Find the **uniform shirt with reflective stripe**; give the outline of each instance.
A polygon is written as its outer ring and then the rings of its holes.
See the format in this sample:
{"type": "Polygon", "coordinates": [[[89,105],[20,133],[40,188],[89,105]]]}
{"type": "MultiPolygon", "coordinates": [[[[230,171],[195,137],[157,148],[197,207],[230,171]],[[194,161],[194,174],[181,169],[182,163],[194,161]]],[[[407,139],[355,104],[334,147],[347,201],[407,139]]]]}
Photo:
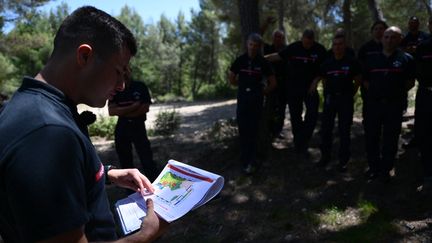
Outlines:
{"type": "Polygon", "coordinates": [[[326,56],[327,52],[325,48],[320,44],[315,42],[310,49],[305,49],[300,40],[289,45],[283,50],[279,52],[279,56],[285,61],[288,62],[288,68],[287,72],[288,78],[288,85],[298,86],[303,87],[307,87],[319,73],[319,67],[326,56]],[[300,83],[296,82],[294,83],[289,81],[305,81],[300,83]]]}
{"type": "Polygon", "coordinates": [[[78,115],[75,105],[59,90],[48,84],[29,78],[25,78],[21,86],[8,103],[0,115],[0,233],[6,242],[32,242],[48,238],[84,226],[86,237],[91,241],[116,239],[114,220],[110,210],[104,184],[103,167],[91,142],[78,126],[75,119],[78,115]]]}
{"type": "Polygon", "coordinates": [[[377,55],[371,56],[366,61],[363,73],[363,79],[369,82],[368,94],[373,98],[380,99],[402,99],[406,94],[406,87],[409,80],[413,80],[415,77],[415,64],[412,56],[398,49],[392,55],[388,57],[381,53],[377,55]]]}
{"type": "Polygon", "coordinates": [[[320,68],[320,76],[325,79],[324,88],[324,94],[347,94],[352,95],[354,86],[353,78],[360,74],[360,65],[357,60],[350,56],[345,55],[342,59],[336,60],[334,56],[326,59],[320,68]]]}
{"type": "Polygon", "coordinates": [[[264,78],[265,78],[274,74],[273,70],[270,63],[263,56],[259,55],[252,59],[245,53],[237,58],[233,63],[230,69],[234,74],[238,75],[238,94],[242,95],[248,92],[251,92],[258,95],[262,95],[264,84],[264,78]]]}

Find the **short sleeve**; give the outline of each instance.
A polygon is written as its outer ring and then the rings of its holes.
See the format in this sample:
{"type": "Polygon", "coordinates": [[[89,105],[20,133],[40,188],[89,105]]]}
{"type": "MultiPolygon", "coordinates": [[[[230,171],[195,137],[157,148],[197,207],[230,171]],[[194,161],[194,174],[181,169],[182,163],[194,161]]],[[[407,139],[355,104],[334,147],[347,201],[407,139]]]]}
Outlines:
{"type": "Polygon", "coordinates": [[[84,153],[78,137],[73,131],[65,127],[53,126],[46,126],[33,132],[22,140],[14,151],[14,155],[6,170],[4,181],[9,204],[15,219],[15,223],[19,226],[20,234],[26,237],[25,241],[31,242],[48,238],[67,231],[81,227],[89,221],[89,215],[87,211],[85,177],[83,170],[84,153]]]}
{"type": "Polygon", "coordinates": [[[142,102],[144,103],[151,104],[151,98],[148,87],[147,87],[145,83],[141,82],[138,82],[139,85],[137,87],[139,88],[139,92],[142,94],[141,99],[142,102]]]}
{"type": "Polygon", "coordinates": [[[238,74],[240,71],[240,57],[238,57],[232,64],[230,68],[230,71],[234,73],[234,74],[238,74]]]}

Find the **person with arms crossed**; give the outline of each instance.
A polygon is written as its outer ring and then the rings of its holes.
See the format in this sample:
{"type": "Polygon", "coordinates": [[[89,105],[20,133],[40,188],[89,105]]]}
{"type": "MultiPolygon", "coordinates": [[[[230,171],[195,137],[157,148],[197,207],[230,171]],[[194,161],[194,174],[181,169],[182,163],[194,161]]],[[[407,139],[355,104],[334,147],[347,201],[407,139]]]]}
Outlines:
{"type": "Polygon", "coordinates": [[[146,117],[151,101],[150,95],[147,87],[145,83],[128,79],[128,81],[124,90],[116,94],[109,102],[108,108],[110,116],[118,116],[115,132],[115,146],[122,168],[134,168],[133,163],[132,144],[133,144],[140,160],[145,175],[152,181],[156,178],[159,174],[154,161],[150,143],[148,139],[145,124],[146,117]]]}
{"type": "Polygon", "coordinates": [[[78,115],[76,106],[82,103],[94,107],[103,107],[108,99],[112,98],[116,92],[124,89],[124,78],[128,71],[129,60],[137,51],[136,42],[131,32],[120,22],[106,13],[93,7],[86,6],[76,10],[65,19],[56,34],[54,41],[54,49],[46,65],[34,78],[25,77],[22,84],[0,115],[0,205],[0,234],[6,242],[77,242],[100,241],[131,242],[149,242],[157,238],[168,225],[154,213],[152,200],[147,200],[148,214],[143,220],[141,229],[136,233],[121,239],[117,237],[113,218],[105,189],[105,181],[108,180],[117,185],[144,193],[153,189],[149,180],[136,169],[117,170],[104,167],[88,137],[77,123],[78,115]]]}

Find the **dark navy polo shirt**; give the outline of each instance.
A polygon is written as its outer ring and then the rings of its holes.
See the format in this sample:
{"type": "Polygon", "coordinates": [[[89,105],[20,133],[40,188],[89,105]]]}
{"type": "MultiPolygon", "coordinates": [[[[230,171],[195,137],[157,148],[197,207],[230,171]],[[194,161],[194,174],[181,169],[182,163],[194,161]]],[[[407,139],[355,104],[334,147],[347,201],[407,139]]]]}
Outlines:
{"type": "Polygon", "coordinates": [[[70,230],[85,226],[85,233],[89,241],[102,240],[113,240],[117,238],[115,231],[114,219],[111,213],[104,185],[105,178],[102,164],[90,140],[79,128],[74,118],[78,116],[75,106],[66,98],[62,92],[52,86],[30,78],[24,78],[23,83],[0,115],[0,233],[6,242],[32,242],[52,237],[70,230]]]}
{"type": "Polygon", "coordinates": [[[361,46],[358,52],[358,59],[362,64],[367,61],[366,60],[372,56],[382,53],[382,48],[383,50],[382,44],[381,42],[377,42],[374,40],[370,40],[361,46]]]}
{"type": "Polygon", "coordinates": [[[288,63],[288,72],[287,70],[288,78],[288,87],[295,87],[304,89],[308,87],[316,76],[319,74],[319,68],[322,62],[325,58],[327,54],[326,50],[320,43],[316,43],[309,49],[304,48],[301,41],[297,41],[289,45],[283,50],[279,52],[279,56],[288,63]]]}
{"type": "Polygon", "coordinates": [[[263,97],[264,78],[265,78],[274,74],[273,70],[269,61],[266,60],[263,56],[259,55],[252,59],[245,53],[237,58],[233,63],[230,68],[230,69],[234,74],[238,75],[238,96],[239,98],[244,95],[253,95],[259,97],[263,97]]]}
{"type": "Polygon", "coordinates": [[[336,60],[334,56],[327,58],[321,66],[320,71],[320,76],[325,79],[324,86],[324,94],[337,94],[339,95],[344,94],[353,95],[354,85],[353,81],[354,77],[360,74],[361,71],[359,62],[351,56],[345,55],[342,59],[336,60]]]}
{"type": "MultiPolygon", "coordinates": [[[[417,35],[414,35],[410,32],[407,33],[403,39],[401,43],[401,47],[404,47],[417,46],[423,41],[427,40],[429,37],[430,36],[426,33],[422,31],[419,31],[417,35]]],[[[412,52],[411,54],[413,54],[412,52]]]]}
{"type": "MultiPolygon", "coordinates": [[[[119,106],[126,106],[130,105],[135,102],[140,102],[144,104],[152,104],[151,99],[149,91],[145,83],[137,81],[131,81],[127,87],[122,92],[118,92],[113,98],[110,102],[115,104],[119,106]]],[[[141,117],[133,118],[119,117],[119,121],[139,122],[142,123],[147,119],[145,114],[141,117]]]]}
{"type": "Polygon", "coordinates": [[[407,81],[415,79],[415,64],[411,55],[400,50],[396,50],[389,58],[382,53],[369,57],[365,64],[365,69],[363,73],[363,79],[369,82],[368,94],[371,99],[383,99],[400,101],[406,97],[407,89],[406,91],[407,81]]]}
{"type": "Polygon", "coordinates": [[[417,77],[420,86],[427,87],[432,87],[432,38],[430,38],[419,45],[417,49],[415,59],[416,59],[417,77]]]}

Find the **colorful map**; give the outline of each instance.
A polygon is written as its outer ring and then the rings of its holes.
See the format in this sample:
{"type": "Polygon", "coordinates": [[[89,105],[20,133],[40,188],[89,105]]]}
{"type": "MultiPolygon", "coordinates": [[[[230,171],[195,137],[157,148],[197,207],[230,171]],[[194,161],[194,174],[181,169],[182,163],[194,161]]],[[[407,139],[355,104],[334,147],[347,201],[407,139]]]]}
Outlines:
{"type": "Polygon", "coordinates": [[[164,174],[158,183],[156,184],[161,190],[167,187],[172,191],[182,188],[184,188],[186,191],[193,183],[193,182],[178,176],[169,171],[168,172],[164,174]]]}

